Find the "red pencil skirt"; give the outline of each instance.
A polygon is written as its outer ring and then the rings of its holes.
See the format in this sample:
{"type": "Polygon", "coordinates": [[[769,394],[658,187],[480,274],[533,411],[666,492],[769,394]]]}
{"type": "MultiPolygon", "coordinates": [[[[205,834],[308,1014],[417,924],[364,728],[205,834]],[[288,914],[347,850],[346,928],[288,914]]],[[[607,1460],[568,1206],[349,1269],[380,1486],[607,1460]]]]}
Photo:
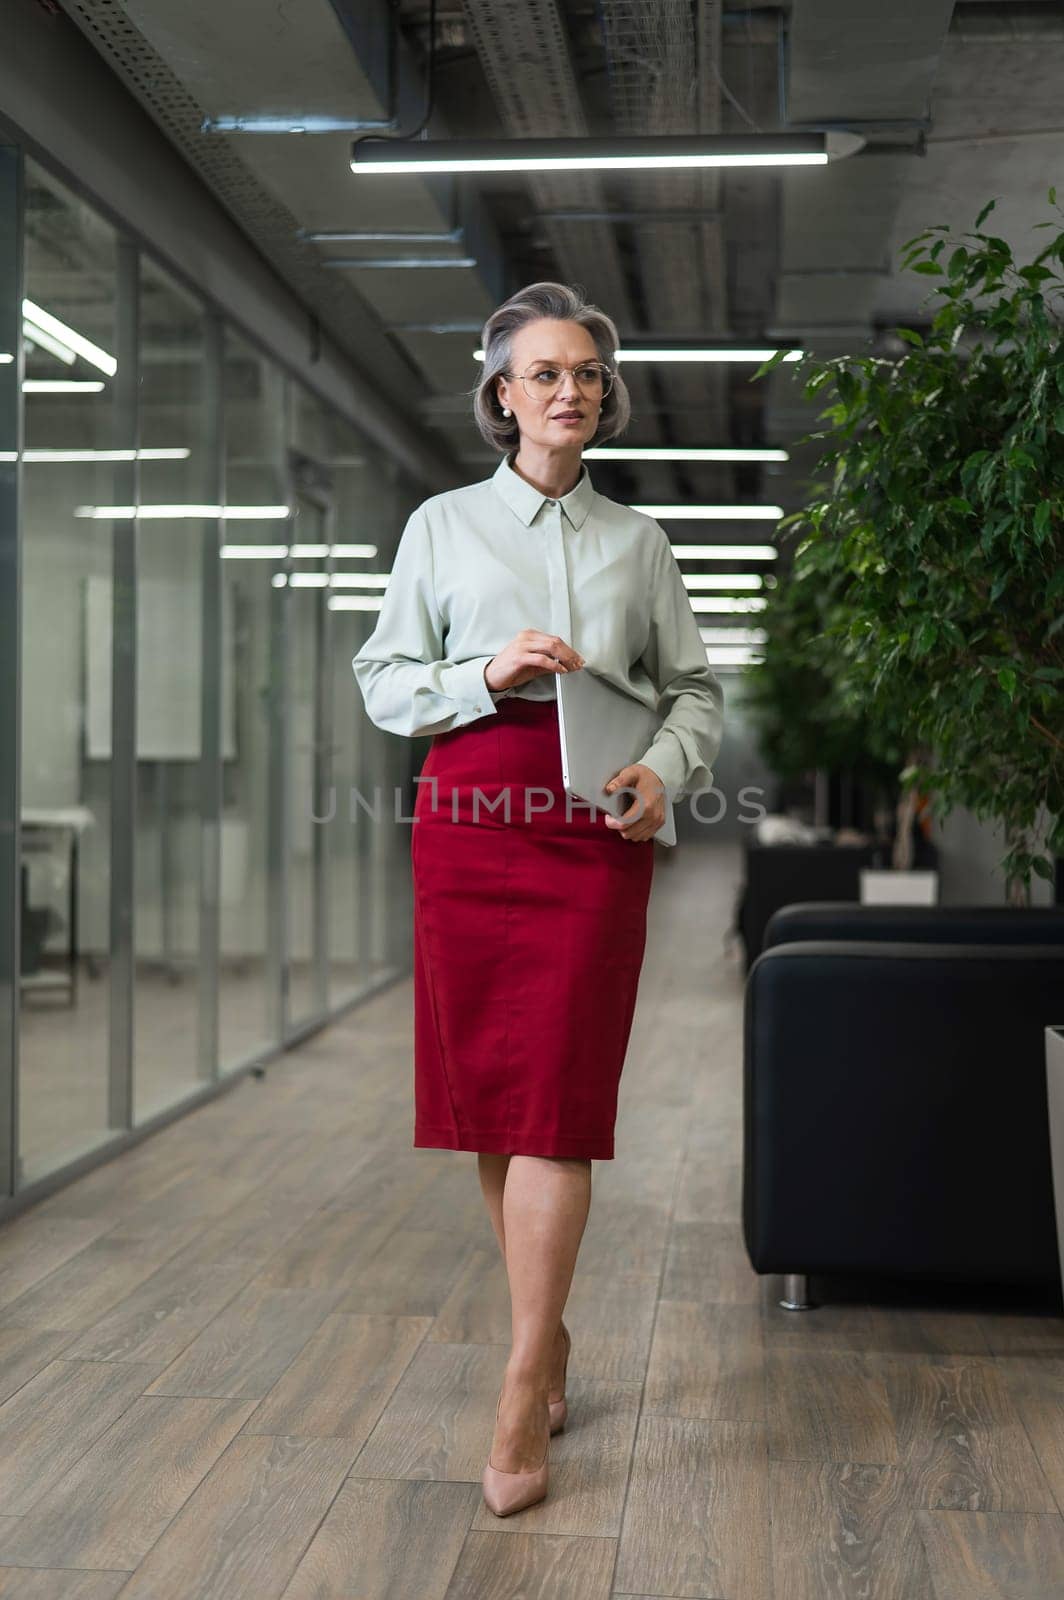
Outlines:
{"type": "Polygon", "coordinates": [[[414,902],[415,1147],[612,1160],[618,1095],[643,961],[655,848],[653,840],[631,842],[606,826],[604,813],[566,799],[561,772],[556,702],[514,697],[498,701],[496,713],[434,737],[420,774],[411,842],[414,902]]]}

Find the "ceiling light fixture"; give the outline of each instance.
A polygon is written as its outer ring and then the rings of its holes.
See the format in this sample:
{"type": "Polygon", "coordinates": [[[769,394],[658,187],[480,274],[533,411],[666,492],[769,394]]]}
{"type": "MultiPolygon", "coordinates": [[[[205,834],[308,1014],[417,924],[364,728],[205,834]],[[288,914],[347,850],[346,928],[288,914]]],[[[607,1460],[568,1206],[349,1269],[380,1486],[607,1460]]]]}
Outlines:
{"type": "Polygon", "coordinates": [[[704,588],[709,589],[759,589],[763,587],[763,577],[759,574],[740,573],[742,574],[711,574],[683,575],[684,586],[690,589],[704,588]]]}
{"type": "Polygon", "coordinates": [[[470,269],[477,265],[476,258],[468,256],[456,257],[399,257],[377,258],[321,257],[318,264],[324,268],[405,270],[410,269],[470,269]]]}
{"type": "Polygon", "coordinates": [[[356,174],[480,173],[525,171],[697,169],[702,168],[819,166],[853,153],[865,143],[863,137],[849,133],[807,131],[734,135],[668,135],[614,138],[530,138],[499,140],[429,140],[361,138],[352,144],[351,170],[356,174]]]}
{"type": "Polygon", "coordinates": [[[182,519],[235,520],[271,520],[291,517],[291,509],[285,505],[235,505],[223,506],[215,504],[142,504],[138,505],[83,505],[75,508],[75,517],[97,520],[161,520],[182,519]]]}
{"type": "Polygon", "coordinates": [[[249,545],[223,545],[220,552],[222,559],[253,560],[269,560],[273,561],[284,560],[288,554],[288,546],[284,544],[272,545],[249,545]]]}
{"type": "Polygon", "coordinates": [[[784,516],[782,507],[771,505],[739,505],[635,504],[630,509],[661,520],[767,520],[776,521],[784,516]]]}
{"type": "Polygon", "coordinates": [[[52,379],[23,379],[22,387],[23,393],[71,394],[76,393],[80,394],[101,393],[105,388],[104,382],[97,380],[52,379]]]}
{"type": "Polygon", "coordinates": [[[715,615],[754,612],[764,610],[768,602],[762,597],[731,597],[711,595],[704,596],[689,594],[688,599],[695,614],[715,615]]]}
{"type": "Polygon", "coordinates": [[[764,644],[767,639],[766,629],[733,627],[700,627],[700,634],[704,644],[764,644]]]}
{"type": "Polygon", "coordinates": [[[733,447],[631,447],[597,446],[583,451],[584,459],[639,461],[788,461],[789,453],[784,449],[733,447]]]}
{"type": "Polygon", "coordinates": [[[678,562],[776,562],[779,558],[779,551],[774,544],[674,544],[671,550],[678,562]]]}
{"type": "Polygon", "coordinates": [[[775,547],[770,545],[672,544],[672,551],[677,560],[713,560],[717,559],[740,560],[757,560],[772,561],[778,559],[779,553],[775,547]]]}
{"type": "Polygon", "coordinates": [[[26,323],[59,341],[108,376],[114,376],[117,370],[117,362],[114,357],[56,317],[28,299],[24,299],[22,305],[23,318],[26,323]]]}
{"type": "MultiPolygon", "coordinates": [[[[694,363],[762,363],[777,354],[778,347],[719,346],[703,347],[677,345],[673,347],[663,346],[643,347],[630,346],[618,347],[614,352],[615,361],[694,363]]],[[[805,353],[803,349],[788,349],[783,358],[785,362],[798,362],[805,353]]],[[[484,349],[476,349],[473,358],[479,362],[484,360],[484,349]]]]}
{"type": "MultiPolygon", "coordinates": [[[[615,359],[619,362],[732,363],[762,363],[778,353],[777,347],[728,346],[724,344],[710,347],[680,346],[628,346],[615,350],[615,359]]],[[[803,358],[804,350],[788,349],[782,358],[784,362],[796,362],[803,358]]]]}
{"type": "Polygon", "coordinates": [[[740,646],[732,647],[707,645],[706,650],[707,662],[713,666],[740,666],[761,664],[763,657],[750,646],[740,646]]]}
{"type": "Polygon", "coordinates": [[[47,464],[85,462],[117,462],[167,460],[187,460],[192,452],[186,447],[168,448],[118,449],[65,449],[31,448],[24,450],[22,458],[25,463],[47,464]]]}
{"type": "Polygon", "coordinates": [[[376,596],[356,596],[337,595],[329,597],[327,604],[330,611],[380,611],[382,604],[382,597],[376,596]]]}
{"type": "Polygon", "coordinates": [[[38,349],[42,349],[69,367],[74,365],[77,359],[76,352],[69,346],[49,333],[24,321],[23,330],[24,343],[27,353],[31,354],[38,349]]]}

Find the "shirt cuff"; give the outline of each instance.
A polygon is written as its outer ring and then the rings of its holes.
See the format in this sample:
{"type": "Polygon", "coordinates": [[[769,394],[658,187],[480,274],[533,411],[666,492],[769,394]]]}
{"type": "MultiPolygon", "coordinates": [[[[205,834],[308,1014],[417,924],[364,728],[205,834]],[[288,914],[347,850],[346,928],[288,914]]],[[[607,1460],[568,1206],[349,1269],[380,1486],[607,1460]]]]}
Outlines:
{"type": "Polygon", "coordinates": [[[495,714],[494,697],[484,677],[484,670],[494,655],[485,655],[448,666],[445,673],[447,694],[462,704],[470,720],[480,715],[495,714]]]}
{"type": "Polygon", "coordinates": [[[673,800],[682,789],[685,774],[682,752],[676,747],[675,742],[670,735],[653,742],[644,754],[638,758],[638,764],[645,765],[655,772],[665,787],[668,797],[673,800]]]}

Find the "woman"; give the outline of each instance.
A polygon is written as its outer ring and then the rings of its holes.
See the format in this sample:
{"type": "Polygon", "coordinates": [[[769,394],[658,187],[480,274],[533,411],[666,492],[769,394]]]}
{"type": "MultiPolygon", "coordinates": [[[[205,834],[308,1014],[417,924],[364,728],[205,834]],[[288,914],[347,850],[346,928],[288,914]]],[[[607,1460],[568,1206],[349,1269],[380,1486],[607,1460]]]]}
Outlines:
{"type": "Polygon", "coordinates": [[[412,513],[400,541],[376,628],[352,661],[368,714],[378,726],[407,736],[434,735],[418,784],[411,848],[414,882],[415,1146],[471,1150],[510,1281],[513,1338],[482,1487],[486,1503],[500,1517],[534,1503],[547,1493],[548,1437],[566,1422],[565,1375],[571,1341],[562,1317],[590,1204],[592,1159],[612,1159],[618,1090],[642,965],[656,833],[664,821],[663,786],[672,797],[709,784],[721,740],[723,699],[666,534],[653,520],[596,494],[581,459],[584,448],[619,434],[631,414],[627,391],[614,366],[617,330],[610,319],[566,285],[539,282],[515,294],[489,317],[483,331],[484,366],[473,404],[479,429],[504,456],[491,479],[430,498],[412,513]],[[606,787],[634,791],[622,819],[567,801],[561,775],[555,676],[588,668],[665,716],[649,748],[606,787]]]}

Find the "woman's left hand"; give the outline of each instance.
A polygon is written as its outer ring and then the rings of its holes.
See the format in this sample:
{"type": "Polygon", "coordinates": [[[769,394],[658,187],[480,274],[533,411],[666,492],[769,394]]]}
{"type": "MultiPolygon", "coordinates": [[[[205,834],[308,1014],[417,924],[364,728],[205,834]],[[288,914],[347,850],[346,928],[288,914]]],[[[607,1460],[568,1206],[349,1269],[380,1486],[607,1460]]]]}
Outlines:
{"type": "Polygon", "coordinates": [[[658,774],[645,764],[637,763],[621,769],[604,786],[605,793],[612,793],[619,789],[636,790],[635,796],[630,796],[625,816],[618,818],[608,813],[604,813],[606,826],[621,832],[623,838],[637,842],[650,839],[663,826],[665,819],[664,785],[658,774]],[[626,820],[630,812],[631,820],[626,820]]]}

